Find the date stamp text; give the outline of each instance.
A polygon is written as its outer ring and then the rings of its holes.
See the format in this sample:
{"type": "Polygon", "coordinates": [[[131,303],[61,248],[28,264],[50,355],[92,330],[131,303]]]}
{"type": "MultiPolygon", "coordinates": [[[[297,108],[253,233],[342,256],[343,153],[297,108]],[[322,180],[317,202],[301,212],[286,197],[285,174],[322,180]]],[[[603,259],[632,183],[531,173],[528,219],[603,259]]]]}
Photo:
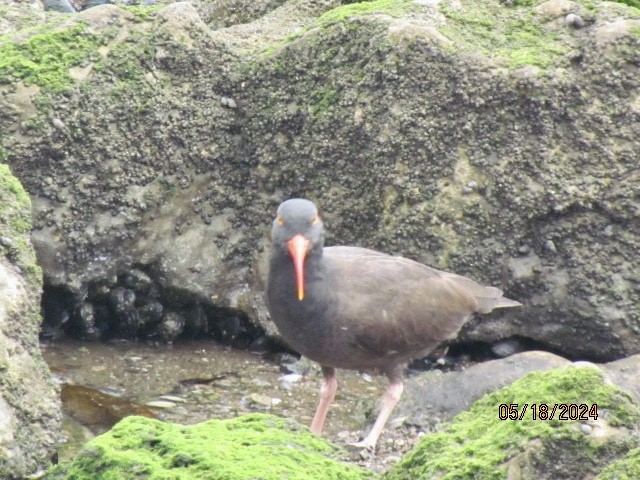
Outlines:
{"type": "Polygon", "coordinates": [[[557,404],[537,403],[527,404],[500,404],[498,408],[498,416],[500,420],[523,420],[527,414],[531,416],[532,420],[558,420],[562,421],[577,420],[585,421],[590,420],[597,420],[598,416],[598,408],[597,404],[588,405],[586,404],[565,403],[557,404]]]}

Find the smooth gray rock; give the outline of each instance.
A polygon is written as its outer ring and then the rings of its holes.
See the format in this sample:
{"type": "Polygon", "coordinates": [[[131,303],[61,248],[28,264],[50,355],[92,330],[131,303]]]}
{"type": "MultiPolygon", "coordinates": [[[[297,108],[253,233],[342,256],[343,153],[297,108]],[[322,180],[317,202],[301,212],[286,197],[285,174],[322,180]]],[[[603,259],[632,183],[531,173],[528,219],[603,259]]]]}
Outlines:
{"type": "Polygon", "coordinates": [[[434,424],[444,420],[449,420],[459,413],[469,408],[473,403],[484,395],[506,386],[530,372],[550,369],[569,364],[569,360],[547,352],[531,351],[513,355],[504,359],[494,360],[478,364],[461,371],[443,373],[439,371],[426,372],[407,379],[404,392],[394,413],[394,417],[403,417],[406,423],[424,426],[434,424]]]}

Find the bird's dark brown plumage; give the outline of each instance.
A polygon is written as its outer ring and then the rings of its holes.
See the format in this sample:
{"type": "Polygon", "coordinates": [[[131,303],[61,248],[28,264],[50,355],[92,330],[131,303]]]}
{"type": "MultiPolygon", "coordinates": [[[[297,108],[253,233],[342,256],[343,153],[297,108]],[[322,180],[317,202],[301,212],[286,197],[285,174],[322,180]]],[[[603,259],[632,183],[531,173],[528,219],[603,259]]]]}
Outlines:
{"type": "Polygon", "coordinates": [[[370,435],[362,442],[362,446],[373,448],[382,427],[396,402],[402,390],[402,370],[408,361],[425,355],[443,341],[454,338],[467,320],[475,313],[486,313],[496,308],[517,306],[521,304],[504,297],[499,289],[481,285],[465,277],[437,270],[411,260],[357,247],[323,247],[323,227],[315,205],[308,200],[292,199],[281,204],[272,231],[273,242],[267,286],[267,299],[270,313],[283,338],[297,351],[322,365],[325,376],[320,405],[311,429],[320,433],[328,405],[335,394],[335,368],[366,370],[379,369],[389,377],[390,386],[385,394],[381,413],[370,435]],[[304,269],[303,285],[296,282],[296,270],[293,259],[296,248],[304,253],[301,263],[304,269]]]}

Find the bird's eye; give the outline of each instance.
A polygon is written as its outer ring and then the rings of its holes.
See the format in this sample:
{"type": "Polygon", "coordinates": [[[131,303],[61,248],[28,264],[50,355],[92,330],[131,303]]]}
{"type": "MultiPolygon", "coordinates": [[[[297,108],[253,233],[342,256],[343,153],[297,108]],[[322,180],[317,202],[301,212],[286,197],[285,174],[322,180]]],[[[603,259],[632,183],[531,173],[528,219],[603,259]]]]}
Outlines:
{"type": "Polygon", "coordinates": [[[275,220],[277,225],[279,226],[283,226],[285,222],[283,217],[281,215],[277,215],[275,220]]]}
{"type": "Polygon", "coordinates": [[[314,225],[318,223],[319,219],[319,215],[316,214],[311,221],[311,225],[314,225]]]}

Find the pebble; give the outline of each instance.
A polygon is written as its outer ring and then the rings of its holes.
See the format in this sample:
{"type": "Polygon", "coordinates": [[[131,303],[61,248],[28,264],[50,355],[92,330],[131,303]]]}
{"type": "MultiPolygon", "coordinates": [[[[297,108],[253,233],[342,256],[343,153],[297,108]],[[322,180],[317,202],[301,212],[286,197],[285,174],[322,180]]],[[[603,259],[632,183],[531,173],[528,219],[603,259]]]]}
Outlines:
{"type": "Polygon", "coordinates": [[[555,244],[552,240],[546,240],[544,244],[543,245],[544,250],[545,250],[550,253],[556,253],[557,251],[555,244]]]}
{"type": "Polygon", "coordinates": [[[491,347],[492,352],[499,357],[504,358],[512,355],[516,353],[524,350],[524,348],[520,342],[516,339],[511,338],[496,342],[491,347]]]}
{"type": "Polygon", "coordinates": [[[272,398],[268,396],[256,393],[252,393],[246,397],[247,401],[255,406],[261,406],[270,407],[277,404],[281,403],[281,399],[272,398]]]}
{"type": "Polygon", "coordinates": [[[591,425],[587,424],[581,424],[581,431],[586,435],[590,435],[593,429],[593,428],[591,425]]]}
{"type": "Polygon", "coordinates": [[[568,25],[572,26],[576,29],[581,29],[584,25],[584,20],[578,15],[571,13],[565,16],[565,23],[568,25]]]}
{"type": "Polygon", "coordinates": [[[145,405],[152,408],[166,409],[170,409],[175,407],[178,405],[175,403],[170,401],[162,400],[154,400],[156,401],[151,401],[146,403],[145,405]]]}
{"type": "Polygon", "coordinates": [[[613,226],[611,225],[607,225],[604,230],[603,233],[605,236],[609,237],[613,236],[614,231],[613,230],[613,226]]]}
{"type": "Polygon", "coordinates": [[[15,247],[15,243],[11,238],[4,236],[0,236],[0,245],[10,249],[15,247]]]}
{"type": "Polygon", "coordinates": [[[518,252],[522,254],[527,254],[531,251],[531,247],[527,244],[523,244],[518,248],[518,252]]]}
{"type": "Polygon", "coordinates": [[[56,117],[54,118],[53,118],[51,122],[54,127],[60,130],[62,130],[65,128],[65,124],[64,123],[60,118],[56,117]]]}
{"type": "Polygon", "coordinates": [[[237,105],[234,99],[229,97],[221,97],[220,100],[221,105],[225,106],[229,108],[233,109],[237,108],[237,105]]]}
{"type": "Polygon", "coordinates": [[[299,382],[303,377],[303,376],[297,373],[290,373],[279,377],[279,380],[282,384],[283,388],[290,390],[292,389],[294,384],[299,382]]]}
{"type": "Polygon", "coordinates": [[[180,397],[173,395],[162,395],[159,397],[161,400],[165,400],[170,402],[179,403],[187,403],[187,400],[181,397],[180,397]]]}

